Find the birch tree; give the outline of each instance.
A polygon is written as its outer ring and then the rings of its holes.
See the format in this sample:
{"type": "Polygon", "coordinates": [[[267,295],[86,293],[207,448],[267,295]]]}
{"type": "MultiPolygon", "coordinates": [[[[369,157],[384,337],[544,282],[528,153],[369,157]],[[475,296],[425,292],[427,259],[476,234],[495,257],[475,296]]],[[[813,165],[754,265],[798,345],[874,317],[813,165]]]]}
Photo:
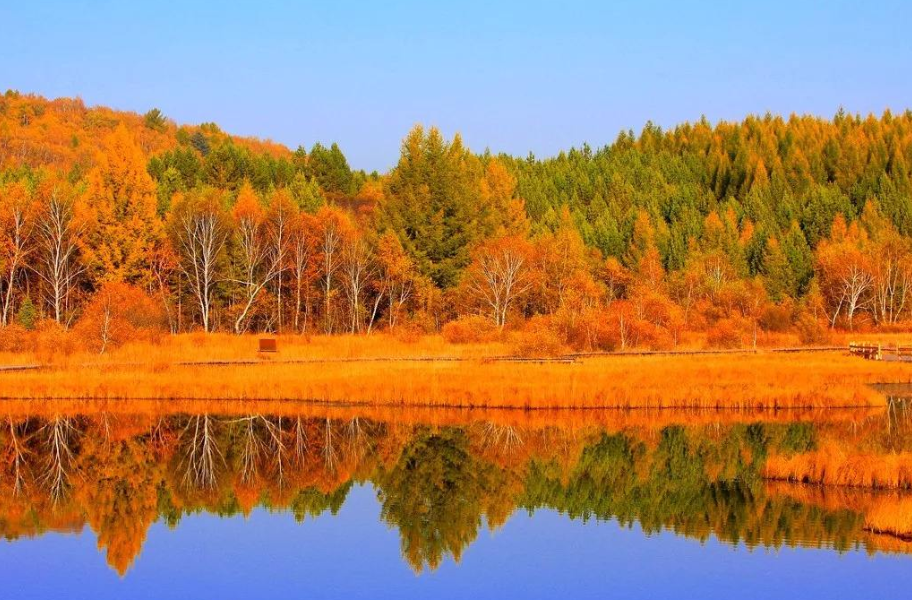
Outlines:
{"type": "Polygon", "coordinates": [[[263,209],[251,185],[245,181],[240,191],[232,213],[240,263],[241,278],[234,281],[242,286],[243,295],[234,326],[235,333],[241,333],[246,330],[251,309],[263,289],[278,276],[281,256],[271,241],[263,209]]]}
{"type": "Polygon", "coordinates": [[[342,260],[341,271],[344,291],[348,301],[350,317],[350,331],[352,334],[361,332],[362,316],[362,298],[375,272],[372,257],[366,242],[359,236],[351,236],[344,244],[342,252],[342,260]]]}
{"type": "Polygon", "coordinates": [[[502,330],[505,326],[510,306],[531,288],[532,284],[529,263],[530,249],[529,244],[523,237],[509,236],[486,241],[476,250],[475,257],[469,268],[469,288],[474,294],[488,309],[496,326],[502,330]]]}
{"type": "Polygon", "coordinates": [[[853,326],[856,312],[868,305],[875,280],[868,257],[865,252],[866,239],[863,233],[858,230],[857,222],[848,227],[840,214],[834,222],[830,239],[820,243],[817,250],[817,268],[821,291],[827,304],[830,326],[835,327],[840,314],[844,314],[850,330],[853,326]]]}
{"type": "Polygon", "coordinates": [[[326,334],[331,334],[333,329],[333,316],[332,305],[334,277],[342,265],[342,252],[343,244],[350,232],[351,227],[345,214],[331,207],[324,206],[316,215],[318,225],[321,274],[324,299],[324,325],[326,334]]]}
{"type": "Polygon", "coordinates": [[[39,255],[38,266],[36,271],[44,283],[46,302],[58,324],[68,326],[70,313],[70,299],[78,278],[84,270],[80,264],[78,246],[83,227],[76,214],[76,203],[73,194],[55,187],[40,209],[37,220],[37,240],[39,255]]]}
{"type": "Polygon", "coordinates": [[[0,269],[0,292],[2,292],[2,307],[0,307],[0,325],[8,325],[12,312],[16,289],[21,275],[25,268],[27,259],[32,249],[32,238],[34,230],[34,222],[30,199],[24,184],[15,182],[0,188],[0,269]]]}
{"type": "Polygon", "coordinates": [[[204,331],[211,332],[214,294],[216,286],[221,280],[220,270],[230,229],[228,222],[221,205],[222,200],[219,192],[210,189],[197,196],[176,198],[174,210],[172,214],[171,231],[174,246],[178,256],[178,266],[188,282],[190,290],[199,309],[204,331]]]}
{"type": "Polygon", "coordinates": [[[311,306],[311,290],[316,274],[316,225],[315,220],[311,215],[302,212],[295,218],[290,232],[291,244],[291,274],[293,281],[295,298],[294,327],[296,332],[306,332],[311,306]],[[303,306],[303,320],[302,317],[302,304],[303,306]]]}
{"type": "Polygon", "coordinates": [[[293,202],[288,191],[284,189],[279,189],[272,194],[267,219],[268,227],[277,270],[275,278],[277,325],[277,331],[281,332],[284,324],[283,289],[284,277],[289,261],[291,232],[297,212],[297,208],[293,202]]]}

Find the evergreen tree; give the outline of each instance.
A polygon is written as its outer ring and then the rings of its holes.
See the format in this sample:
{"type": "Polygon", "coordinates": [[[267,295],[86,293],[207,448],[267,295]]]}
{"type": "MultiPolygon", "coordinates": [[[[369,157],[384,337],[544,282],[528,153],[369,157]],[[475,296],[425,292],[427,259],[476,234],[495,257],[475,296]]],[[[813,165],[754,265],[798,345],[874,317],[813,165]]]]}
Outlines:
{"type": "Polygon", "coordinates": [[[401,159],[389,176],[384,200],[379,207],[378,222],[381,229],[388,228],[395,232],[423,275],[428,276],[438,287],[447,288],[455,285],[461,272],[469,262],[471,246],[479,239],[481,231],[479,198],[481,171],[480,162],[462,146],[461,139],[457,136],[449,143],[444,140],[439,131],[433,128],[426,133],[421,127],[415,127],[403,142],[401,159]]]}
{"type": "Polygon", "coordinates": [[[29,297],[26,297],[21,304],[16,318],[19,325],[28,330],[34,329],[38,316],[37,309],[29,297]]]}

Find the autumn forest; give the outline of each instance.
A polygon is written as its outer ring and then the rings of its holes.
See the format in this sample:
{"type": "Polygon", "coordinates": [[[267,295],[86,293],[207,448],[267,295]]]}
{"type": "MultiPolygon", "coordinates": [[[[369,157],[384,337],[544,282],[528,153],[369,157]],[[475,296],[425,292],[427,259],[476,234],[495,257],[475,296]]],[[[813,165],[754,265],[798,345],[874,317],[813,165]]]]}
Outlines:
{"type": "Polygon", "coordinates": [[[43,336],[70,336],[82,349],[101,353],[128,342],[187,332],[371,335],[382,331],[401,337],[441,334],[451,344],[508,340],[525,355],[550,355],[568,351],[826,345],[835,331],[903,331],[912,307],[912,114],[809,116],[749,116],[739,123],[696,121],[665,130],[650,124],[597,149],[582,146],[549,158],[478,154],[435,129],[416,126],[403,139],[398,164],[384,174],[353,170],[337,145],[289,148],[268,141],[230,136],[214,124],[179,126],[155,109],[141,115],[9,91],[0,98],[0,351],[27,348],[43,336]]]}

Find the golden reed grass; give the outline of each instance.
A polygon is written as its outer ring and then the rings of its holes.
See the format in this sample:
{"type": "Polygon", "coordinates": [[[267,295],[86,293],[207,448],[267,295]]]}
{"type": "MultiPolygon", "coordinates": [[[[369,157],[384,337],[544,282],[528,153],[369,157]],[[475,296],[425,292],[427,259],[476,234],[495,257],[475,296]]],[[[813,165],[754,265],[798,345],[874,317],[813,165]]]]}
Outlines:
{"type": "Polygon", "coordinates": [[[782,482],[769,482],[765,489],[770,496],[786,496],[802,504],[816,506],[830,512],[845,510],[863,515],[863,528],[871,535],[867,542],[870,547],[879,551],[906,553],[912,552],[912,498],[907,493],[894,491],[889,492],[799,484],[782,482]]]}
{"type": "MultiPolygon", "coordinates": [[[[884,406],[885,399],[866,384],[876,382],[912,382],[912,364],[866,361],[838,353],[683,355],[590,357],[572,364],[489,362],[485,358],[505,354],[503,345],[451,345],[434,335],[410,343],[388,336],[280,338],[280,354],[257,356],[255,336],[183,335],[165,339],[164,343],[127,346],[102,357],[79,354],[56,358],[38,371],[0,371],[0,397],[20,399],[60,398],[91,399],[289,399],[373,405],[408,405],[504,408],[722,408],[753,409],[859,407],[884,406]]],[[[0,364],[30,364],[30,356],[0,355],[0,364]]]]}
{"type": "Polygon", "coordinates": [[[801,423],[844,425],[860,423],[883,415],[883,409],[874,408],[718,410],[712,409],[673,410],[623,409],[593,410],[543,408],[529,411],[508,409],[381,405],[377,406],[324,404],[282,400],[151,400],[37,399],[33,400],[5,400],[0,403],[0,418],[108,415],[130,417],[158,417],[186,414],[204,414],[229,417],[234,416],[265,415],[278,417],[341,420],[346,421],[358,418],[397,425],[424,425],[438,427],[489,424],[535,430],[547,429],[561,431],[595,430],[620,433],[635,428],[654,431],[671,426],[726,426],[744,423],[784,424],[801,423]]]}
{"type": "Polygon", "coordinates": [[[816,451],[788,456],[780,455],[772,455],[768,457],[763,470],[763,476],[769,479],[834,486],[893,489],[912,489],[912,452],[882,453],[868,453],[856,450],[850,450],[841,444],[829,443],[816,451]]]}
{"type": "Polygon", "coordinates": [[[873,532],[890,534],[908,540],[912,540],[912,498],[886,498],[877,503],[865,513],[865,528],[873,532]]]}

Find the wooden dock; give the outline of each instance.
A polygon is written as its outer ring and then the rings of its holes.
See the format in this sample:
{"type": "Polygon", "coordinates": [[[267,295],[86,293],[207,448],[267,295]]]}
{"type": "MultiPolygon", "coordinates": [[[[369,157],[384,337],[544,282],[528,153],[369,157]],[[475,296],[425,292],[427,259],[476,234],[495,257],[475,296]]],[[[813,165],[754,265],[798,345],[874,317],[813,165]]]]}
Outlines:
{"type": "Polygon", "coordinates": [[[849,347],[850,354],[866,359],[871,360],[899,362],[912,362],[912,344],[906,345],[897,344],[889,345],[872,342],[850,342],[849,347]]]}

